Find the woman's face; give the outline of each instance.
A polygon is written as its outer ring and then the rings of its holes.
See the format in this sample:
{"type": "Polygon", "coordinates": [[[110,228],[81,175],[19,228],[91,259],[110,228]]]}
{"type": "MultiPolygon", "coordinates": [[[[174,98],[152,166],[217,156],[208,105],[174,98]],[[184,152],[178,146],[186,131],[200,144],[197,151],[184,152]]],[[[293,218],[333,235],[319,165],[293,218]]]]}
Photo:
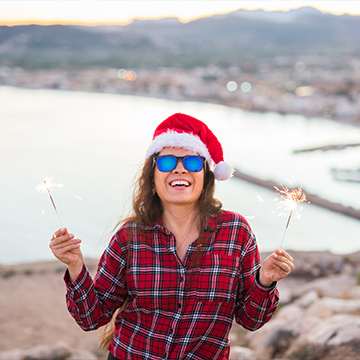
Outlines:
{"type": "MultiPolygon", "coordinates": [[[[186,169],[181,161],[178,161],[176,166],[171,172],[162,172],[158,170],[157,166],[155,166],[154,177],[155,189],[164,207],[171,204],[186,205],[194,205],[199,198],[203,189],[204,183],[204,169],[198,172],[191,172],[186,169]],[[182,181],[184,185],[175,185],[177,181],[182,181]]],[[[162,150],[159,155],[172,155],[177,156],[198,155],[190,151],[180,148],[169,148],[167,147],[162,150]]]]}

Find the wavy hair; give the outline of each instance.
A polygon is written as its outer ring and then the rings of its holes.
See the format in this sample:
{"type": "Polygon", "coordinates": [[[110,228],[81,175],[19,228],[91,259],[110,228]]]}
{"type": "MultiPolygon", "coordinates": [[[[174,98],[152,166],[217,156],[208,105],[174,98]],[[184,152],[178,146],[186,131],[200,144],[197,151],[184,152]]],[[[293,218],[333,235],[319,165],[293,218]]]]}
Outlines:
{"type": "MultiPolygon", "coordinates": [[[[163,207],[160,199],[157,194],[154,194],[154,174],[155,168],[153,159],[158,154],[154,154],[146,160],[142,168],[140,175],[136,181],[133,193],[132,208],[132,213],[126,218],[117,223],[116,228],[127,222],[133,222],[139,225],[147,225],[156,221],[163,212],[163,207]]],[[[204,168],[204,184],[202,193],[196,203],[196,216],[193,221],[198,228],[200,238],[203,245],[206,241],[204,234],[204,226],[205,222],[210,215],[219,213],[222,207],[222,203],[217,199],[214,198],[215,186],[215,176],[205,161],[204,168]]],[[[115,320],[118,315],[128,304],[129,299],[128,297],[122,306],[116,310],[110,323],[105,326],[104,332],[101,336],[100,344],[100,348],[106,350],[110,344],[114,335],[115,329],[115,320]]],[[[203,247],[197,247],[197,251],[195,255],[194,260],[191,266],[196,266],[203,247]]],[[[130,245],[132,239],[132,235],[128,240],[130,245]]]]}

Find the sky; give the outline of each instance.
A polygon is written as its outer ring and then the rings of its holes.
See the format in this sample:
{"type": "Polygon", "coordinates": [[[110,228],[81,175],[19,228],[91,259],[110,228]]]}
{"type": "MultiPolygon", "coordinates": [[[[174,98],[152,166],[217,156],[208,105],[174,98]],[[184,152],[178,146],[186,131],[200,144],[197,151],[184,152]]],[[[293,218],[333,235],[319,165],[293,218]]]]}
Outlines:
{"type": "Polygon", "coordinates": [[[0,1],[0,25],[39,24],[103,24],[128,24],[135,18],[140,19],[149,19],[171,17],[177,17],[180,21],[187,22],[200,17],[229,12],[239,9],[262,9],[266,11],[280,10],[284,11],[305,6],[312,6],[324,12],[330,12],[340,15],[346,13],[360,15],[360,1],[326,1],[322,0],[312,1],[285,0],[279,1],[243,1],[239,0],[225,1],[220,0],[214,1],[196,1],[192,0],[162,1],[149,0],[143,1],[108,1],[98,0],[94,1],[84,0],[51,1],[47,0],[37,1],[23,1],[13,0],[11,1],[0,1]]]}

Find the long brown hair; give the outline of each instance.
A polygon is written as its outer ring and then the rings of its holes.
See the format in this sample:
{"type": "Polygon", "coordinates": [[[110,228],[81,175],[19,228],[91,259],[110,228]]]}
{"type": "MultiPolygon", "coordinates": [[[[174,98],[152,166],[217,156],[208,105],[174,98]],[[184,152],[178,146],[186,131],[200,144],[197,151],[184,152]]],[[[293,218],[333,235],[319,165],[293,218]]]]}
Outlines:
{"type": "MultiPolygon", "coordinates": [[[[126,222],[133,222],[139,225],[147,225],[156,221],[163,212],[163,207],[160,199],[154,191],[154,157],[158,154],[154,154],[145,161],[140,174],[135,184],[133,195],[132,208],[132,213],[126,219],[119,221],[115,228],[126,222]]],[[[215,176],[205,161],[204,168],[204,183],[203,190],[196,204],[197,210],[197,214],[194,221],[198,228],[199,232],[199,237],[203,245],[206,240],[204,237],[204,224],[209,215],[219,213],[222,207],[222,203],[218,200],[214,198],[215,186],[215,176]]],[[[116,310],[110,323],[105,326],[104,333],[101,335],[100,348],[106,350],[110,344],[114,335],[115,329],[115,320],[118,314],[125,308],[129,301],[128,297],[125,302],[120,308],[116,310]]],[[[197,262],[201,252],[200,246],[194,258],[193,264],[194,266],[197,262]]],[[[132,240],[130,235],[129,244],[132,240]]]]}

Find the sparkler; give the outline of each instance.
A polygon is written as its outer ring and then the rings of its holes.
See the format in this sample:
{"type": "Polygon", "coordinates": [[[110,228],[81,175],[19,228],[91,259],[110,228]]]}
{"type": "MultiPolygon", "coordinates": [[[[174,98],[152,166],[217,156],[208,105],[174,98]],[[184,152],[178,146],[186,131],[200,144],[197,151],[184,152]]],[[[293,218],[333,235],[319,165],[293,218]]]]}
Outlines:
{"type": "Polygon", "coordinates": [[[51,178],[46,178],[45,180],[44,178],[44,183],[40,183],[36,188],[37,191],[42,192],[47,192],[49,196],[57,216],[62,228],[63,228],[63,226],[60,218],[55,204],[50,191],[50,188],[55,187],[63,187],[63,184],[57,184],[53,183],[51,178]]]}
{"type": "Polygon", "coordinates": [[[280,247],[281,249],[283,245],[283,244],[289,224],[293,211],[295,210],[298,204],[307,200],[306,196],[301,187],[299,187],[296,189],[292,189],[292,190],[280,184],[282,188],[282,189],[277,188],[279,187],[273,186],[280,195],[282,199],[285,199],[280,203],[288,210],[290,210],[290,212],[286,226],[285,230],[280,247]]]}

